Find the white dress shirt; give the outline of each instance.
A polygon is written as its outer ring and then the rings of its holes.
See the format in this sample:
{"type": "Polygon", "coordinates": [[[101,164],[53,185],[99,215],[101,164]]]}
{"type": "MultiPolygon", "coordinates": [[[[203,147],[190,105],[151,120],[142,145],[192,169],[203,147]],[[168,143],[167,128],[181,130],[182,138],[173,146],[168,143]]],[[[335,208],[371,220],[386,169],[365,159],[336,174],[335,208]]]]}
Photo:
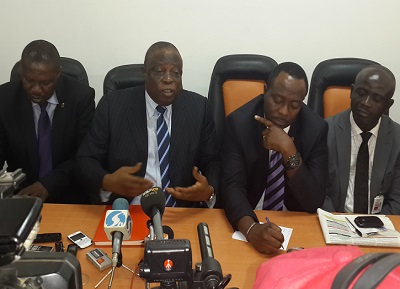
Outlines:
{"type": "MultiPolygon", "coordinates": [[[[351,135],[351,147],[350,170],[349,181],[346,198],[345,202],[344,211],[349,213],[353,213],[354,207],[354,193],[355,175],[357,159],[358,152],[362,142],[362,138],[360,134],[363,132],[357,125],[354,120],[352,112],[350,113],[351,135]]],[[[381,121],[380,118],[376,126],[370,130],[372,134],[368,142],[369,158],[369,168],[368,187],[370,187],[371,175],[373,164],[375,147],[381,121]]],[[[370,204],[370,192],[368,188],[368,204],[370,204]]],[[[369,214],[372,208],[368,207],[368,212],[369,214]]]]}

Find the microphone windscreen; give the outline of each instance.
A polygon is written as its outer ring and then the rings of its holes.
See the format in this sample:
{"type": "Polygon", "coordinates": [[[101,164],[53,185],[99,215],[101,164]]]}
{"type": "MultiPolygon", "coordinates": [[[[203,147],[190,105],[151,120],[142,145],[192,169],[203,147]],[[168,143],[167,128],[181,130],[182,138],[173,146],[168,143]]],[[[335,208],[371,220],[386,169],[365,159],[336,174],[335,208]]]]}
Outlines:
{"type": "Polygon", "coordinates": [[[123,198],[118,198],[113,202],[112,209],[113,210],[129,210],[129,204],[127,200],[123,198]]]}
{"type": "Polygon", "coordinates": [[[112,240],[115,232],[119,232],[123,234],[123,240],[129,240],[131,235],[132,229],[132,220],[129,211],[129,204],[127,200],[123,198],[117,198],[113,203],[111,210],[107,210],[104,222],[104,230],[109,240],[112,240]]]}
{"type": "Polygon", "coordinates": [[[152,218],[156,212],[155,208],[156,209],[160,212],[161,215],[163,215],[165,208],[165,203],[166,201],[165,194],[160,187],[154,187],[144,192],[141,197],[141,206],[146,215],[152,218]]]}

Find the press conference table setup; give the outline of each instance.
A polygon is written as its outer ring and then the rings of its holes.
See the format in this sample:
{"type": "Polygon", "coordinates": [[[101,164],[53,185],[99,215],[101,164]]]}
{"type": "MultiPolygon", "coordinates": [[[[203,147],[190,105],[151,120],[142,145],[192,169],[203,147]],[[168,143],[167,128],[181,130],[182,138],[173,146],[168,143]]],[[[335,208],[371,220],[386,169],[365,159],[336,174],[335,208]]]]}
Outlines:
{"type": "MultiPolygon", "coordinates": [[[[215,259],[219,261],[224,275],[231,274],[232,279],[226,288],[237,287],[243,289],[252,288],[258,266],[273,257],[260,254],[248,243],[232,239],[233,231],[224,214],[224,210],[216,209],[176,208],[166,208],[162,220],[162,224],[170,226],[174,231],[175,239],[188,239],[191,244],[193,269],[197,262],[201,262],[201,257],[197,232],[197,225],[201,222],[208,223],[215,259]]],[[[105,210],[105,206],[91,205],[77,205],[43,204],[42,217],[39,233],[61,232],[65,248],[70,242],[66,236],[79,230],[85,233],[88,237],[93,238],[101,217],[105,210]]],[[[295,247],[311,248],[325,246],[325,242],[320,226],[317,214],[298,212],[255,211],[261,221],[267,216],[273,222],[280,226],[293,228],[293,232],[289,242],[288,248],[295,247]]],[[[93,288],[105,276],[109,269],[100,272],[86,257],[86,253],[97,247],[93,245],[87,248],[79,250],[77,256],[81,264],[83,288],[93,288]]],[[[115,272],[112,288],[145,288],[145,281],[122,267],[115,272]]],[[[137,272],[137,266],[144,254],[144,246],[122,246],[122,252],[124,265],[137,272]]],[[[364,252],[400,252],[400,248],[366,247],[359,247],[364,252]]],[[[400,216],[389,216],[396,229],[400,231],[400,216]]],[[[101,246],[102,250],[111,256],[111,246],[101,246]]],[[[109,278],[105,278],[98,288],[107,288],[109,278]]],[[[287,254],[284,250],[277,254],[287,254]]],[[[155,283],[151,287],[159,285],[155,283]]]]}

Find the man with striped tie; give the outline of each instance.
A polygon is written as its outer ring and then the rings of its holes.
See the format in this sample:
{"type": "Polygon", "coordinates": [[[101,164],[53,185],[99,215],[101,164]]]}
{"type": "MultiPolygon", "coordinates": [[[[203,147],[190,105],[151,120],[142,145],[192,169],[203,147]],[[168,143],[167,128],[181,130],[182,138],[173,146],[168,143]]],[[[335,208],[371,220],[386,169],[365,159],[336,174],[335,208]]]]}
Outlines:
{"type": "Polygon", "coordinates": [[[304,70],[297,64],[290,62],[280,64],[272,70],[268,78],[264,94],[258,96],[228,116],[222,152],[222,181],[221,185],[222,201],[227,218],[235,230],[240,230],[251,244],[260,252],[266,254],[276,253],[284,240],[279,227],[273,223],[260,224],[253,210],[257,209],[272,210],[289,210],[313,212],[322,205],[325,195],[327,175],[327,134],[328,128],[326,122],[303,103],[308,90],[308,82],[304,70]]]}
{"type": "Polygon", "coordinates": [[[166,193],[167,206],[213,206],[215,193],[213,189],[217,187],[219,168],[215,128],[208,101],[204,96],[182,89],[183,62],[179,52],[173,44],[166,42],[157,42],[148,49],[145,57],[143,72],[146,85],[116,91],[103,97],[97,106],[92,126],[78,153],[77,168],[82,179],[89,187],[94,203],[109,203],[118,197],[125,197],[133,204],[140,203],[140,194],[154,186],[161,187],[166,193]]]}

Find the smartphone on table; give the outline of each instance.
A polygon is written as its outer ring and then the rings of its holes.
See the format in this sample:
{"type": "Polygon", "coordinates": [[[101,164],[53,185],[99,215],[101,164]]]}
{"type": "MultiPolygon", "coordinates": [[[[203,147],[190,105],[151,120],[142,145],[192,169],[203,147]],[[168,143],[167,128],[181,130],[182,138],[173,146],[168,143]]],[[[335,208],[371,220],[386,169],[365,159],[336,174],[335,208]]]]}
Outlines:
{"type": "Polygon", "coordinates": [[[359,227],[362,228],[380,228],[384,226],[383,222],[382,221],[379,217],[375,216],[359,216],[354,219],[355,224],[359,227]]]}
{"type": "Polygon", "coordinates": [[[68,239],[70,240],[77,245],[78,245],[78,247],[82,249],[87,247],[91,245],[93,241],[82,232],[80,231],[78,231],[68,235],[68,239]]]}

